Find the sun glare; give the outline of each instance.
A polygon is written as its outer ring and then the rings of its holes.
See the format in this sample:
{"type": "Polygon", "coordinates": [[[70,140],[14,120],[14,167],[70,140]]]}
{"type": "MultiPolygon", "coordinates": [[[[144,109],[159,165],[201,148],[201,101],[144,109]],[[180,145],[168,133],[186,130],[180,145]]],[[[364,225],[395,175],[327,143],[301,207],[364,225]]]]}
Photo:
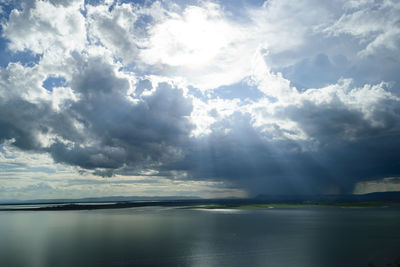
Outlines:
{"type": "Polygon", "coordinates": [[[145,50],[142,56],[151,62],[165,64],[176,67],[195,68],[202,68],[211,62],[220,52],[220,51],[232,41],[231,26],[220,18],[215,12],[210,14],[209,10],[199,7],[190,7],[186,9],[181,17],[170,19],[159,25],[154,28],[150,40],[150,49],[145,50]]]}

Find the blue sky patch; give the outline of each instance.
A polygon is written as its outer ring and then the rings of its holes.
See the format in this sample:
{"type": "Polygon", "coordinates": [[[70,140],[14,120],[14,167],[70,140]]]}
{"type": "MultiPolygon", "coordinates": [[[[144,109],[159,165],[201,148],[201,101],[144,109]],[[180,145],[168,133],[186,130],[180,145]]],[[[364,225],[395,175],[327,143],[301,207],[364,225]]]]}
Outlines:
{"type": "Polygon", "coordinates": [[[56,87],[63,87],[67,86],[67,82],[66,82],[65,78],[61,77],[49,77],[44,81],[42,85],[45,89],[49,91],[53,91],[53,88],[56,87]]]}

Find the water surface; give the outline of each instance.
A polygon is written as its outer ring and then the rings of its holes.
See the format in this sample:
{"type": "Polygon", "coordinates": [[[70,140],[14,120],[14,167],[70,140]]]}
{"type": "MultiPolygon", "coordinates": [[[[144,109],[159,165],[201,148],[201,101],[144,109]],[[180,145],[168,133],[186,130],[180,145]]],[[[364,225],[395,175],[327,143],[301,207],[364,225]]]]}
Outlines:
{"type": "Polygon", "coordinates": [[[279,208],[259,210],[199,210],[153,207],[124,209],[77,211],[0,211],[0,266],[173,266],[294,266],[298,267],[343,266],[367,266],[372,262],[379,266],[394,262],[400,254],[400,214],[398,209],[349,209],[322,207],[279,208]]]}

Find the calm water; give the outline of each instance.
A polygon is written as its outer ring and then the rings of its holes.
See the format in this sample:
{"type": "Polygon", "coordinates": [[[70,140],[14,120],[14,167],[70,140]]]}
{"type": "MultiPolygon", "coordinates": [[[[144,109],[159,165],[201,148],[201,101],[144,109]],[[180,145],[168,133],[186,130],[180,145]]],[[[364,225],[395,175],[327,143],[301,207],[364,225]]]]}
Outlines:
{"type": "Polygon", "coordinates": [[[394,262],[400,255],[400,210],[390,209],[293,208],[280,208],[260,210],[227,211],[175,209],[151,207],[114,210],[69,211],[42,211],[30,212],[26,211],[0,212],[0,266],[120,266],[304,266],[368,266],[369,261],[381,266],[394,262]]]}

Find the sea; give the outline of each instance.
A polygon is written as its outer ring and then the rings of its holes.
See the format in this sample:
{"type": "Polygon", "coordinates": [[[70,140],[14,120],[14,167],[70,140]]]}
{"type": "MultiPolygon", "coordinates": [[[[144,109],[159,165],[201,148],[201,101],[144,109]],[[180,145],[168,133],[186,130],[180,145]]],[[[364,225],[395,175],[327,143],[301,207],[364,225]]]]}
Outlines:
{"type": "Polygon", "coordinates": [[[253,210],[209,209],[191,209],[176,207],[156,207],[94,210],[28,211],[17,210],[11,211],[0,211],[0,267],[32,266],[36,267],[79,266],[97,267],[106,266],[277,266],[289,267],[358,266],[399,266],[400,260],[400,208],[350,208],[328,207],[285,207],[253,210]]]}

